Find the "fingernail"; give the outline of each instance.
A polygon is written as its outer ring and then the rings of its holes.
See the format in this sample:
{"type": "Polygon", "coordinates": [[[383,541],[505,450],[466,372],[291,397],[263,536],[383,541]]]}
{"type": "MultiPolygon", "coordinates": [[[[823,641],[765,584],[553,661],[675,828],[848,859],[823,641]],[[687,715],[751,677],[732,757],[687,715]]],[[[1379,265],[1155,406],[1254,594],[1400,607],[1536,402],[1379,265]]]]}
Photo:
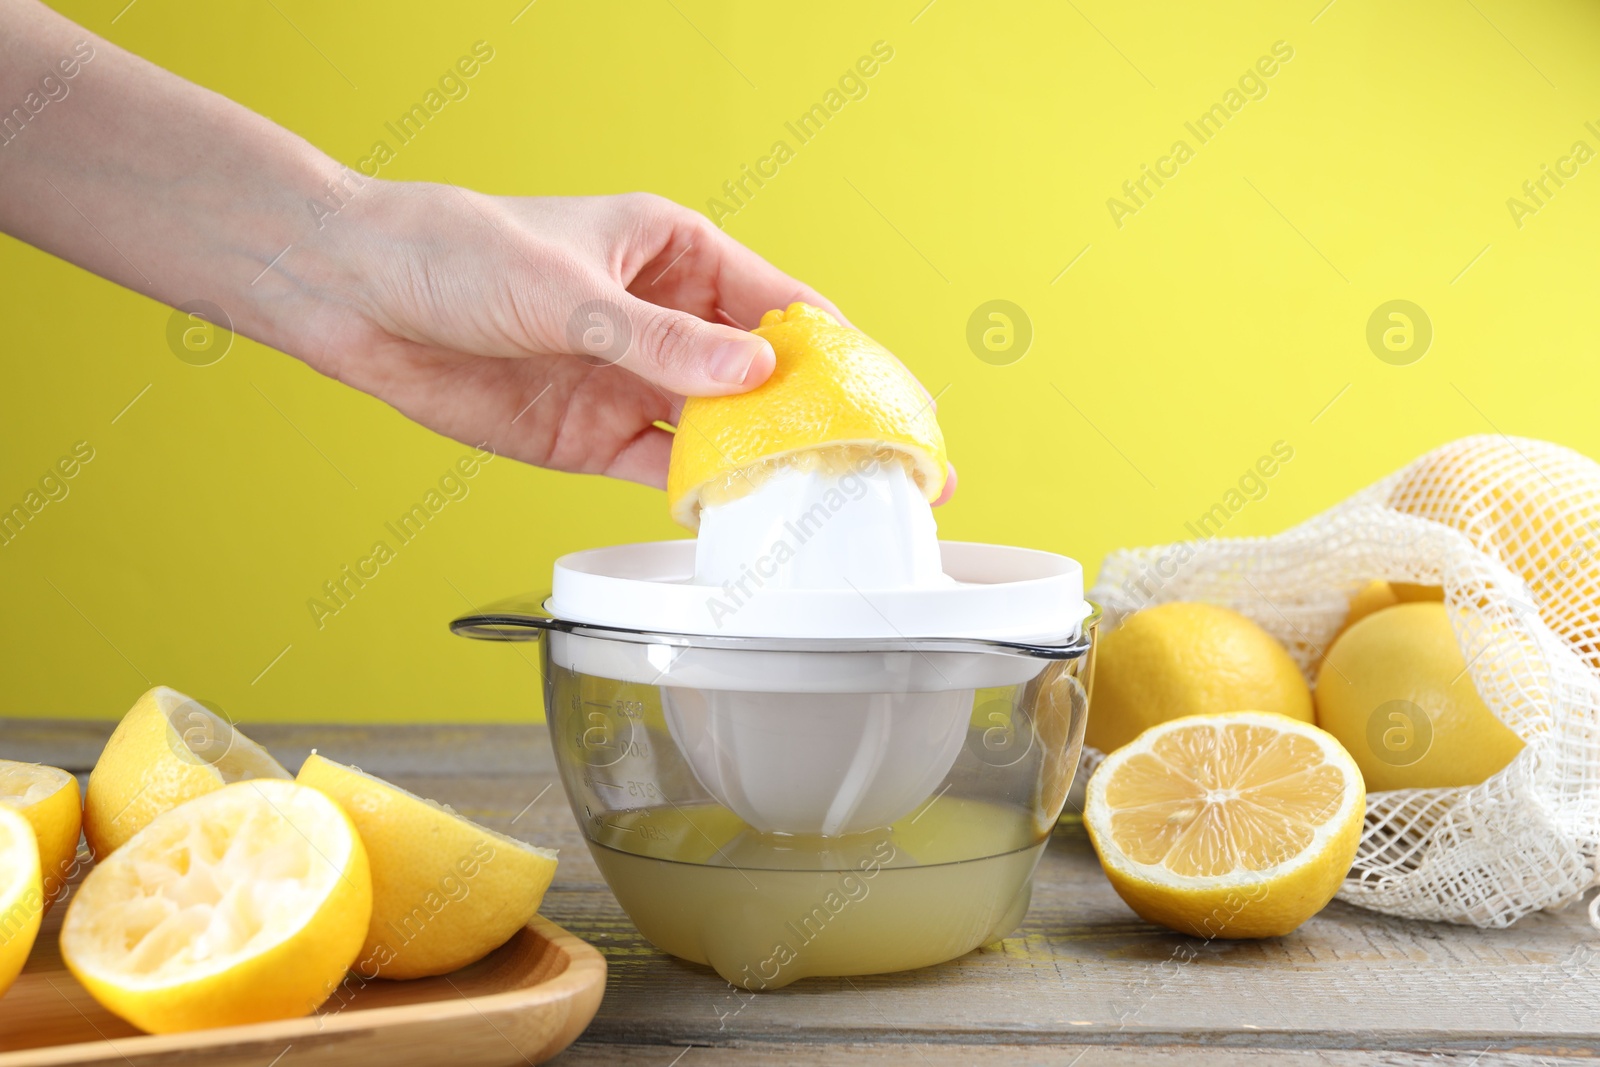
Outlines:
{"type": "Polygon", "coordinates": [[[725,384],[736,385],[743,384],[753,363],[768,345],[761,338],[752,338],[724,342],[713,352],[709,367],[712,379],[725,384]]]}

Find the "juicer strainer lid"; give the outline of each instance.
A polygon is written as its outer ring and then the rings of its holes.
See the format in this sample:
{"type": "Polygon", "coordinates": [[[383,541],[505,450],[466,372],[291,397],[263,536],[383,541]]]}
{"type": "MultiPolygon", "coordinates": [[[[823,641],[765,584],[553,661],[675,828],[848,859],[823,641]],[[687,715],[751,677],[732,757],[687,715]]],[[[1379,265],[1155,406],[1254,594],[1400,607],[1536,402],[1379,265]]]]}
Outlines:
{"type": "Polygon", "coordinates": [[[1071,558],[1046,551],[963,542],[940,542],[944,570],[957,584],[935,588],[893,589],[796,589],[763,587],[758,572],[737,585],[718,587],[693,584],[695,543],[693,539],[620,545],[575,552],[555,562],[551,596],[544,607],[554,616],[567,621],[622,629],[721,637],[866,639],[927,638],[973,638],[1016,641],[1041,641],[1075,636],[1091,610],[1083,595],[1082,566],[1071,558]]]}

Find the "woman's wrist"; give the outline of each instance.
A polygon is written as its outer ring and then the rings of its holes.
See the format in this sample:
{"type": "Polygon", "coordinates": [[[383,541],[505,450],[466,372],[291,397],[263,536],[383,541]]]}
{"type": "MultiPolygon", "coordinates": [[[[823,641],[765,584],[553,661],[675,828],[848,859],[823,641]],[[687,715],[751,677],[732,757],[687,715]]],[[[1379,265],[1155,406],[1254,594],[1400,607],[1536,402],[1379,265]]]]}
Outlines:
{"type": "Polygon", "coordinates": [[[330,316],[338,317],[355,299],[362,280],[370,268],[365,263],[374,240],[372,206],[384,199],[388,183],[369,178],[356,186],[350,171],[318,152],[318,157],[298,160],[281,174],[269,194],[245,205],[213,257],[227,271],[226,291],[234,307],[224,306],[239,333],[306,360],[317,356],[326,346],[324,336],[330,316]]]}
{"type": "Polygon", "coordinates": [[[341,379],[359,371],[350,362],[363,356],[372,336],[386,335],[421,341],[398,316],[415,304],[415,289],[427,292],[428,253],[462,237],[469,220],[483,224],[464,198],[480,195],[439,185],[368,178],[329,159],[325,167],[294,184],[300,190],[315,181],[314,194],[303,196],[287,227],[277,229],[279,245],[265,247],[273,260],[241,294],[249,326],[239,330],[341,379]]]}

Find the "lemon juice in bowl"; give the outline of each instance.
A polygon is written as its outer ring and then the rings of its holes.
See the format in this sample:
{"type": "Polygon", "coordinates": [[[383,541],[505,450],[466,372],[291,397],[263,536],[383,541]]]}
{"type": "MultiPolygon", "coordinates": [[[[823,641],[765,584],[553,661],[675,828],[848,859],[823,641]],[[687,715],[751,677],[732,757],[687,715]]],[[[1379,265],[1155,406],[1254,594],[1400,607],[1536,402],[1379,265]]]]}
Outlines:
{"type": "Polygon", "coordinates": [[[657,687],[610,682],[550,664],[551,728],[562,776],[598,867],[644,937],[679,958],[711,965],[726,979],[745,988],[771,989],[810,975],[860,974],[909,969],[953,958],[1013,931],[1027,911],[1032,877],[1076,761],[1084,707],[1080,659],[1056,662],[1023,685],[979,690],[961,732],[962,746],[945,780],[892,823],[839,835],[757,829],[702,788],[672,737],[657,687]]]}
{"type": "Polygon", "coordinates": [[[590,851],[626,911],[649,941],[674,956],[712,966],[727,980],[746,989],[775,989],[808,975],[847,975],[905,970],[942,962],[1011,933],[1027,913],[1033,872],[1045,843],[1021,832],[1021,822],[997,806],[961,799],[933,805],[918,821],[834,839],[761,833],[744,828],[716,849],[704,829],[725,822],[731,813],[719,807],[630,813],[600,832],[590,851]],[[664,858],[635,852],[645,832],[662,835],[664,858]],[[905,838],[927,842],[914,854],[905,838]]]}
{"type": "Polygon", "coordinates": [[[524,598],[455,621],[457,633],[502,641],[542,638],[545,708],[564,788],[602,874],[643,935],[663,951],[712,967],[734,985],[771,990],[808,976],[877,973],[939,963],[1008,934],[1027,912],[1033,870],[1063,806],[1083,739],[1095,624],[1076,561],[1049,552],[939,541],[930,507],[945,486],[949,468],[929,396],[885,349],[817,309],[796,305],[766,315],[759,330],[778,356],[772,379],[740,397],[691,398],[684,408],[667,484],[670,509],[698,539],[592,549],[558,559],[549,599],[524,598]]]}

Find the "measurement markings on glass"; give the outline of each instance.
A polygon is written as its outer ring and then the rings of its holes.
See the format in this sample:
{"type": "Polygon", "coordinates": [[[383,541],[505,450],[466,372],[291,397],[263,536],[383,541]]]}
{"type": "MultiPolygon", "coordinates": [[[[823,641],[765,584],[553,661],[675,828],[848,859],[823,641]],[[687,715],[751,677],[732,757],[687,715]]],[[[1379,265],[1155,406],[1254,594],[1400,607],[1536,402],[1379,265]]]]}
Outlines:
{"type": "Polygon", "coordinates": [[[649,744],[633,739],[643,718],[643,703],[639,701],[610,701],[580,700],[575,693],[571,703],[572,712],[580,717],[587,726],[580,725],[574,736],[574,744],[585,753],[604,753],[607,758],[598,759],[585,755],[585,762],[598,767],[612,766],[626,758],[650,758],[651,750],[649,744]],[[627,722],[628,738],[624,740],[618,737],[619,731],[616,718],[627,722]]]}
{"type": "Polygon", "coordinates": [[[603,816],[590,814],[596,826],[623,832],[634,833],[646,840],[662,841],[667,840],[668,836],[665,831],[647,822],[641,821],[638,825],[630,827],[614,822],[605,821],[603,816]]]}
{"type": "Polygon", "coordinates": [[[584,700],[582,704],[586,706],[599,708],[614,712],[626,718],[635,719],[642,717],[643,705],[642,701],[628,701],[624,700],[606,701],[598,701],[584,700]]]}
{"type": "Polygon", "coordinates": [[[630,780],[625,784],[605,781],[586,775],[584,779],[585,784],[617,790],[626,793],[631,796],[649,799],[661,799],[663,795],[658,784],[652,781],[642,780],[630,780]]]}

